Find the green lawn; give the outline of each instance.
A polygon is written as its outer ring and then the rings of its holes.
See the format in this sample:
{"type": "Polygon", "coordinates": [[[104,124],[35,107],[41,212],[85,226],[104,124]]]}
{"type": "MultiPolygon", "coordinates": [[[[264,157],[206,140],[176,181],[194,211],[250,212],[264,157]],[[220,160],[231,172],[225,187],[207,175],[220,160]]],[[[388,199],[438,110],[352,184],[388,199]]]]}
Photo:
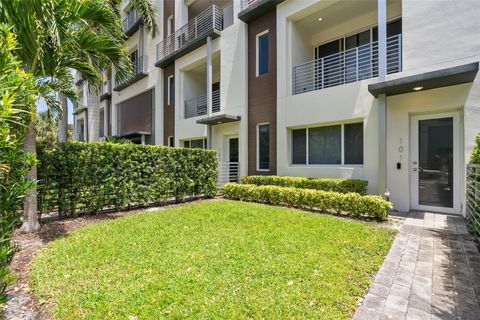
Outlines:
{"type": "Polygon", "coordinates": [[[177,318],[223,319],[228,318],[302,318],[347,319],[355,309],[357,300],[368,286],[371,277],[379,267],[390,247],[395,232],[371,224],[295,210],[226,200],[214,200],[148,213],[135,215],[86,227],[49,244],[46,250],[37,255],[32,264],[31,282],[38,297],[54,303],[53,312],[56,318],[73,319],[127,319],[132,316],[142,319],[177,318]]]}

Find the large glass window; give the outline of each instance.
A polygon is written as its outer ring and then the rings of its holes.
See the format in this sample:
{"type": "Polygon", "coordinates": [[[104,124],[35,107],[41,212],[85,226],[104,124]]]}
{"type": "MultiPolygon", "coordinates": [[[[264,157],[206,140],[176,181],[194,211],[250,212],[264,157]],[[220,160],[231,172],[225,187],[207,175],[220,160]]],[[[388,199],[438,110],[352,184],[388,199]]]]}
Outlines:
{"type": "Polygon", "coordinates": [[[193,139],[191,140],[184,140],[184,142],[183,143],[185,148],[195,148],[206,149],[207,147],[207,139],[193,139]]]}
{"type": "Polygon", "coordinates": [[[330,126],[311,128],[308,131],[308,154],[309,164],[341,164],[341,125],[336,125],[334,126],[330,126]]]}
{"type": "Polygon", "coordinates": [[[269,124],[261,124],[257,126],[257,170],[269,170],[269,124]]]}
{"type": "Polygon", "coordinates": [[[345,164],[363,164],[363,123],[355,123],[351,124],[344,124],[344,143],[345,155],[344,160],[345,164]]]}
{"type": "Polygon", "coordinates": [[[352,123],[350,124],[342,124],[292,130],[292,164],[327,164],[340,165],[345,164],[349,165],[354,164],[363,164],[363,123],[352,123]]]}
{"type": "Polygon", "coordinates": [[[268,73],[269,55],[269,36],[268,31],[265,32],[258,35],[257,36],[257,76],[262,75],[268,73]]]}
{"type": "Polygon", "coordinates": [[[167,87],[168,93],[168,100],[167,102],[169,106],[172,106],[174,102],[174,78],[173,76],[169,76],[168,79],[168,89],[167,87]]]}

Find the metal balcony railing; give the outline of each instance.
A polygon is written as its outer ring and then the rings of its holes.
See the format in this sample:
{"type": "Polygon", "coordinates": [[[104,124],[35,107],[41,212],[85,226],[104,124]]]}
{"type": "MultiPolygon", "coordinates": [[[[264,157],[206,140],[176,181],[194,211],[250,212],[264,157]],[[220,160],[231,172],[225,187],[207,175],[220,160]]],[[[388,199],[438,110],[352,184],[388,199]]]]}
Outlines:
{"type": "Polygon", "coordinates": [[[139,56],[136,61],[132,62],[133,66],[133,71],[134,75],[132,79],[129,79],[124,81],[120,81],[116,79],[115,78],[115,83],[116,87],[121,86],[133,81],[138,77],[142,75],[147,74],[147,57],[148,56],[144,55],[143,56],[139,56]]]}
{"type": "Polygon", "coordinates": [[[157,62],[159,62],[183,49],[193,43],[198,39],[205,38],[213,31],[222,31],[223,23],[222,11],[218,6],[213,5],[206,9],[185,25],[170,35],[164,40],[157,44],[157,62]]]}
{"type": "Polygon", "coordinates": [[[244,10],[250,6],[260,1],[264,1],[262,0],[241,0],[240,4],[241,6],[241,10],[244,10]]]}
{"type": "Polygon", "coordinates": [[[239,182],[239,162],[219,162],[218,165],[218,178],[217,183],[218,185],[222,185],[231,182],[239,182]]]}
{"type": "MultiPolygon", "coordinates": [[[[199,116],[206,115],[207,113],[207,94],[205,94],[192,99],[190,99],[185,101],[184,118],[186,119],[199,116]]],[[[212,92],[212,113],[219,112],[220,110],[220,90],[216,90],[212,92]]]]}
{"type": "Polygon", "coordinates": [[[126,13],[126,16],[123,21],[123,29],[125,32],[129,30],[131,28],[139,21],[139,17],[136,10],[134,9],[133,9],[126,13]]]}
{"type": "MultiPolygon", "coordinates": [[[[371,78],[378,76],[378,42],[374,42],[351,49],[298,65],[293,68],[293,95],[298,94],[353,82],[371,78]]],[[[400,72],[402,68],[401,47],[401,34],[387,38],[387,74],[400,72]]]]}

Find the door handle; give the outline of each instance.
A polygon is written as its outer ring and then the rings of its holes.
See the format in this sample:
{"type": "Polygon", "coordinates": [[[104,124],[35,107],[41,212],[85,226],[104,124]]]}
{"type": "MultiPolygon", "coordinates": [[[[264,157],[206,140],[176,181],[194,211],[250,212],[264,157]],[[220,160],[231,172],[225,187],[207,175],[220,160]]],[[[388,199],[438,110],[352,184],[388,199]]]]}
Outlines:
{"type": "Polygon", "coordinates": [[[418,167],[418,170],[419,172],[423,172],[424,170],[422,167],[418,167]]]}

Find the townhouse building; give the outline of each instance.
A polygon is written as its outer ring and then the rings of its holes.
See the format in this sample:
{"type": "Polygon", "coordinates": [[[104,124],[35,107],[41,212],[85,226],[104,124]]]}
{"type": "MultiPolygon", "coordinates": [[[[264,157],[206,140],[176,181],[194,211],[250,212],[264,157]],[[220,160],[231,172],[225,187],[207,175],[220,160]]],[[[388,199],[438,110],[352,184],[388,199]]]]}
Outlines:
{"type": "Polygon", "coordinates": [[[387,189],[397,211],[419,209],[460,214],[465,212],[465,167],[474,144],[474,138],[480,131],[480,2],[472,0],[419,1],[413,0],[369,0],[361,1],[339,0],[155,0],[158,12],[159,35],[154,39],[144,30],[141,20],[126,0],[123,4],[129,51],[136,77],[124,83],[115,83],[115,70],[105,71],[105,82],[99,95],[92,94],[79,77],[77,81],[83,107],[75,112],[74,135],[77,140],[96,141],[106,136],[122,136],[139,143],[181,147],[211,148],[217,151],[219,162],[219,182],[236,181],[240,175],[271,174],[312,177],[368,179],[368,193],[384,194],[387,189]]]}

